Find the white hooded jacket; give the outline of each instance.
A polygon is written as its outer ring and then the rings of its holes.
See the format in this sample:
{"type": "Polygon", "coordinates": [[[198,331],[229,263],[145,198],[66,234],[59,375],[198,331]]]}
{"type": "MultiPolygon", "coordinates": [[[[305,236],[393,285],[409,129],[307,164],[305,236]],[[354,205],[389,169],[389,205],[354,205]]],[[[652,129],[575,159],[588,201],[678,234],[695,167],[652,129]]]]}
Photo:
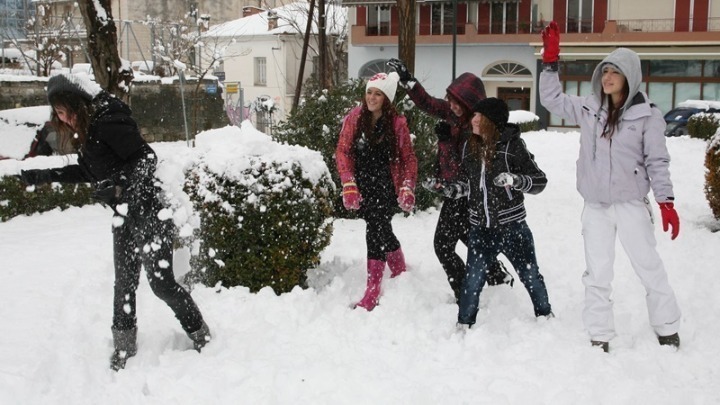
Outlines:
{"type": "Polygon", "coordinates": [[[581,126],[580,151],[577,163],[577,188],[585,201],[604,205],[644,199],[652,188],[656,202],[666,202],[674,199],[669,170],[670,157],[666,147],[664,132],[666,124],[659,109],[650,103],[647,95],[639,90],[642,80],[640,59],[636,53],[626,48],[618,48],[607,56],[595,69],[592,78],[592,95],[585,97],[563,94],[557,71],[543,71],[540,76],[539,90],[541,103],[549,112],[581,126]],[[608,116],[607,103],[602,101],[602,68],[607,62],[614,65],[628,78],[629,96],[622,108],[618,127],[610,139],[601,136],[608,116]]]}

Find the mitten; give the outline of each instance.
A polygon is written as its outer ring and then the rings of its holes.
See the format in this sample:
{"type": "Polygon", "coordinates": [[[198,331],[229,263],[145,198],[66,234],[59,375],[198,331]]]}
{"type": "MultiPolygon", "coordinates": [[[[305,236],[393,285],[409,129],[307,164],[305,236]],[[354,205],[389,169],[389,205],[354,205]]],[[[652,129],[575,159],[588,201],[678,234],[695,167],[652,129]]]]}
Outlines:
{"type": "Polygon", "coordinates": [[[457,181],[455,182],[446,182],[443,187],[442,192],[445,197],[453,199],[457,199],[465,197],[469,195],[470,191],[470,187],[469,183],[462,181],[457,181]]]}
{"type": "Polygon", "coordinates": [[[512,173],[504,172],[496,176],[493,180],[493,184],[497,186],[504,187],[511,187],[517,189],[522,188],[523,181],[521,176],[512,173]]]}
{"type": "Polygon", "coordinates": [[[445,184],[440,179],[433,177],[429,177],[421,183],[422,187],[431,192],[436,193],[442,194],[443,189],[445,184]]]}
{"type": "Polygon", "coordinates": [[[96,184],[95,190],[92,194],[92,198],[100,202],[113,206],[119,204],[122,196],[123,190],[121,186],[115,184],[113,180],[107,179],[96,184]]]}
{"type": "Polygon", "coordinates": [[[667,233],[669,225],[672,227],[671,234],[671,240],[674,240],[679,234],[680,227],[680,223],[678,215],[674,207],[674,202],[665,202],[663,203],[659,203],[663,226],[663,231],[667,233]]]}
{"type": "Polygon", "coordinates": [[[451,126],[448,122],[444,121],[439,121],[435,124],[434,129],[435,133],[439,141],[443,142],[449,140],[451,137],[451,126]]]}
{"type": "Polygon", "coordinates": [[[358,210],[360,207],[360,203],[362,200],[359,190],[355,182],[351,181],[343,184],[343,189],[342,194],[344,207],[348,210],[358,210]]]}
{"type": "Polygon", "coordinates": [[[412,75],[408,70],[404,62],[396,58],[392,58],[386,62],[388,66],[392,67],[397,73],[401,82],[404,83],[414,79],[412,75]]]}
{"type": "Polygon", "coordinates": [[[27,185],[35,185],[49,183],[51,182],[50,170],[44,169],[32,169],[30,170],[21,170],[20,176],[19,176],[22,182],[27,185]]]}
{"type": "Polygon", "coordinates": [[[543,63],[554,63],[559,60],[560,46],[559,48],[560,36],[558,26],[555,21],[551,21],[549,25],[544,28],[542,32],[543,48],[542,55],[543,63]]]}
{"type": "Polygon", "coordinates": [[[409,187],[404,186],[400,188],[399,195],[397,199],[398,203],[400,207],[403,211],[408,212],[412,211],[415,203],[415,198],[413,190],[409,187]]]}

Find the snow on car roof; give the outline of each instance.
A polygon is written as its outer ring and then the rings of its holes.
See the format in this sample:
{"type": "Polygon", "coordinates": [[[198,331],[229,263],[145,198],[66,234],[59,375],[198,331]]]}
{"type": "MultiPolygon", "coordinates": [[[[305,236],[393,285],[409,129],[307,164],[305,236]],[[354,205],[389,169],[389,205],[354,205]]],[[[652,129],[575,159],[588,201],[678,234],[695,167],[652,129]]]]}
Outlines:
{"type": "Polygon", "coordinates": [[[678,107],[683,107],[696,108],[706,110],[710,109],[708,108],[720,109],[720,101],[708,100],[686,100],[677,104],[678,107]]]}

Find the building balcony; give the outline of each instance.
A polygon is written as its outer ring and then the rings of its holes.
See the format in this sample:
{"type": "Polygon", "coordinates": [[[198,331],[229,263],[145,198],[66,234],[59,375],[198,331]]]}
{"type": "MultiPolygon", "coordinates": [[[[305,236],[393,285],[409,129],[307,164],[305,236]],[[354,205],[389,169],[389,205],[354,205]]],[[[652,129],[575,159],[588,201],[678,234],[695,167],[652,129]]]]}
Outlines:
{"type": "MultiPolygon", "coordinates": [[[[562,43],[581,43],[585,44],[600,43],[609,44],[618,43],[627,44],[647,42],[692,43],[701,43],[707,45],[720,45],[720,18],[711,18],[701,24],[702,30],[697,30],[698,24],[691,21],[677,21],[673,19],[634,19],[605,21],[602,27],[595,27],[591,20],[568,21],[562,34],[562,43]]],[[[505,22],[494,24],[480,24],[470,23],[458,26],[456,40],[462,44],[487,43],[536,43],[540,41],[540,33],[543,28],[542,24],[527,22],[505,22]]],[[[352,42],[355,46],[391,45],[397,44],[398,26],[368,27],[361,25],[350,26],[352,42]]],[[[437,24],[417,24],[416,29],[416,41],[417,45],[451,43],[453,37],[452,26],[437,24]]]]}

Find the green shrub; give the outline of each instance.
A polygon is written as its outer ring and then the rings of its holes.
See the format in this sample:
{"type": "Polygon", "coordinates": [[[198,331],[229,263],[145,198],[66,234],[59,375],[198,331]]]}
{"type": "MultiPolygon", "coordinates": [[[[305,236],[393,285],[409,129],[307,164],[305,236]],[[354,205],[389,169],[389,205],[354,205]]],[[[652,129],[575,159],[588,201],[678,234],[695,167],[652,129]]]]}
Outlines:
{"type": "Polygon", "coordinates": [[[519,122],[518,124],[522,133],[539,130],[540,127],[539,120],[535,119],[537,120],[523,122],[519,122]]]}
{"type": "Polygon", "coordinates": [[[315,184],[303,177],[301,168],[298,163],[289,164],[263,161],[261,157],[252,157],[248,168],[243,171],[238,179],[212,173],[204,162],[196,164],[186,177],[185,189],[199,214],[201,224],[195,235],[200,242],[198,254],[193,257],[187,281],[191,283],[199,281],[211,287],[219,283],[226,287],[242,285],[255,292],[269,285],[277,294],[290,291],[295,286],[306,287],[306,270],[320,265],[320,252],[329,244],[332,232],[331,212],[332,208],[331,198],[333,186],[327,173],[315,184]]]}
{"type": "MultiPolygon", "coordinates": [[[[365,88],[364,81],[355,79],[331,90],[308,87],[303,98],[304,102],[284,121],[279,124],[272,137],[277,141],[306,147],[320,152],[331,173],[333,182],[339,186],[340,182],[334,157],[343,118],[354,106],[358,105],[363,96],[365,88]]],[[[439,201],[435,195],[423,189],[419,184],[423,179],[434,175],[437,149],[436,138],[432,131],[437,120],[423,113],[410,102],[402,88],[398,88],[396,106],[399,112],[406,116],[411,134],[415,136],[414,143],[414,150],[418,160],[418,184],[416,188],[416,209],[421,210],[437,205],[439,201]]],[[[343,208],[341,196],[339,190],[333,198],[334,213],[335,217],[345,217],[354,215],[343,208]]]]}
{"type": "Polygon", "coordinates": [[[687,124],[688,134],[693,138],[708,140],[715,134],[720,124],[718,119],[715,114],[698,113],[690,117],[687,124]]]}
{"type": "Polygon", "coordinates": [[[65,209],[71,206],[81,206],[94,203],[91,197],[93,189],[87,184],[68,184],[62,185],[58,183],[35,186],[34,191],[27,191],[27,187],[17,178],[10,176],[0,177],[0,215],[0,221],[6,221],[18,215],[30,215],[37,212],[44,212],[58,208],[65,209]]]}
{"type": "Polygon", "coordinates": [[[705,190],[706,197],[715,218],[720,220],[720,131],[717,131],[711,139],[709,143],[706,151],[705,166],[707,169],[706,175],[705,190]]]}

